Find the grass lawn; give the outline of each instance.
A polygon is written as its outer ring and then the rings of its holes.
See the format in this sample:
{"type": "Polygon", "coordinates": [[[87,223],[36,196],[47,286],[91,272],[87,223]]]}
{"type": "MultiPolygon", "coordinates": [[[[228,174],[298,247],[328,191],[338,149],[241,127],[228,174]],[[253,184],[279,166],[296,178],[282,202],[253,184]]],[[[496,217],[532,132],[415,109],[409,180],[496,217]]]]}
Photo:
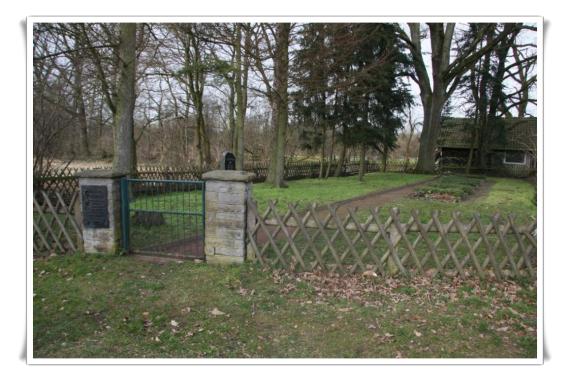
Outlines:
{"type": "MultiPolygon", "coordinates": [[[[443,219],[449,219],[453,210],[461,213],[467,218],[474,213],[479,213],[485,218],[497,213],[505,214],[512,213],[517,217],[526,220],[530,217],[536,217],[536,206],[533,201],[535,194],[535,187],[527,181],[518,179],[489,177],[485,179],[490,187],[488,194],[473,197],[457,203],[434,200],[405,197],[396,200],[387,205],[380,205],[382,214],[387,216],[389,208],[395,207],[399,208],[402,215],[406,217],[410,215],[410,211],[415,209],[420,212],[420,216],[427,218],[432,211],[439,210],[443,219]]],[[[326,180],[312,179],[292,181],[288,182],[289,188],[274,188],[264,184],[255,184],[253,191],[260,213],[264,211],[269,200],[279,200],[280,211],[283,211],[288,203],[300,202],[300,211],[303,206],[313,202],[321,204],[329,203],[358,196],[376,191],[384,190],[416,182],[431,177],[426,175],[393,173],[372,173],[365,176],[365,181],[360,183],[357,177],[331,178],[326,180]]],[[[430,190],[448,190],[459,196],[470,196],[465,191],[475,182],[481,182],[481,178],[472,179],[461,176],[444,176],[441,180],[437,180],[432,184],[419,185],[417,189],[430,190]]],[[[367,211],[363,210],[360,215],[367,215],[367,211]]]]}
{"type": "Polygon", "coordinates": [[[408,216],[411,210],[418,209],[421,216],[428,216],[432,210],[436,210],[440,211],[442,217],[449,218],[452,211],[458,211],[468,219],[474,213],[480,213],[482,217],[487,217],[497,213],[504,215],[511,213],[520,219],[525,221],[532,217],[536,218],[537,209],[533,200],[535,196],[535,187],[527,181],[518,179],[506,178],[494,178],[490,177],[486,179],[490,186],[489,192],[482,196],[470,198],[465,201],[454,203],[440,201],[409,198],[402,198],[393,202],[391,206],[399,208],[402,215],[408,216]]]}
{"type": "Polygon", "coordinates": [[[279,200],[278,206],[280,210],[284,210],[288,203],[293,203],[298,202],[302,206],[315,202],[319,204],[324,204],[360,196],[369,193],[388,189],[406,185],[433,177],[432,175],[391,173],[370,173],[365,175],[363,183],[358,181],[358,176],[340,177],[339,178],[333,177],[326,179],[307,179],[291,181],[287,182],[288,188],[276,188],[264,183],[255,184],[253,188],[254,199],[258,202],[260,210],[271,200],[279,200]]]}
{"type": "Polygon", "coordinates": [[[310,274],[292,275],[262,271],[252,264],[224,267],[186,262],[159,265],[141,262],[129,257],[91,255],[59,257],[33,261],[33,349],[34,357],[234,357],[245,358],[360,357],[379,358],[522,357],[536,357],[536,287],[533,283],[519,284],[510,282],[485,284],[469,281],[428,281],[419,277],[409,281],[390,278],[345,277],[317,277],[310,274]]]}

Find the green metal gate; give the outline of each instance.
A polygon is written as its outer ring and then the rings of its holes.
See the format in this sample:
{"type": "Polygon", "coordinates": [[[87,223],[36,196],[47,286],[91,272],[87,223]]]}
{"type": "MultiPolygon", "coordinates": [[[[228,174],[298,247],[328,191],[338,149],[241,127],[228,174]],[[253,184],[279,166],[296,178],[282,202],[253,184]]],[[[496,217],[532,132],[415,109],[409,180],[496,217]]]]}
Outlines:
{"type": "Polygon", "coordinates": [[[204,259],[203,245],[204,237],[205,209],[204,205],[205,189],[205,183],[201,181],[125,179],[121,180],[122,232],[123,252],[130,253],[193,259],[197,258],[204,259]]]}

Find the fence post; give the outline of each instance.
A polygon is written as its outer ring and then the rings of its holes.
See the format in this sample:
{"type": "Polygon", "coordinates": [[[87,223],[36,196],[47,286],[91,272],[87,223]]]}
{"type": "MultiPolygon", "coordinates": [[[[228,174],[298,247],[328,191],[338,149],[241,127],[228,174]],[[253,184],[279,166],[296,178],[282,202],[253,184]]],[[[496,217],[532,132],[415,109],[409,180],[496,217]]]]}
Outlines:
{"type": "Polygon", "coordinates": [[[114,173],[110,170],[88,170],[76,174],[79,180],[81,225],[83,236],[83,249],[85,253],[109,253],[118,254],[121,249],[121,208],[120,181],[124,174],[114,173]]]}
{"type": "Polygon", "coordinates": [[[206,182],[205,205],[206,221],[204,243],[204,250],[207,263],[243,263],[246,257],[247,211],[247,199],[251,191],[251,184],[255,175],[249,172],[229,170],[215,170],[203,174],[202,178],[206,182]]]}
{"type": "MultiPolygon", "coordinates": [[[[395,255],[398,255],[398,250],[396,245],[400,239],[400,235],[397,229],[394,224],[398,222],[393,219],[388,229],[388,233],[390,241],[390,244],[394,247],[394,251],[395,255]]],[[[393,275],[397,274],[399,272],[399,268],[391,255],[387,258],[387,270],[388,274],[393,275]]],[[[399,211],[397,208],[393,208],[394,213],[399,215],[399,211]]]]}

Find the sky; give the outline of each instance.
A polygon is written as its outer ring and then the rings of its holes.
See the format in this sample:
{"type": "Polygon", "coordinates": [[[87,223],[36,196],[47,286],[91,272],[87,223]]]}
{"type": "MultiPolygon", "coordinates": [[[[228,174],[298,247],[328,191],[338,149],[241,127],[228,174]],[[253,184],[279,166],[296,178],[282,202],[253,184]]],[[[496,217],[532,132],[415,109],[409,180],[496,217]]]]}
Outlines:
{"type": "MultiPolygon", "coordinates": [[[[420,92],[419,87],[415,82],[410,80],[411,86],[411,90],[416,100],[416,104],[413,109],[413,117],[421,121],[423,113],[420,98],[420,92]]],[[[422,39],[422,50],[424,58],[424,62],[429,73],[431,74],[431,47],[429,38],[422,39]]],[[[528,43],[537,44],[537,33],[527,30],[523,30],[519,35],[517,39],[517,43],[528,43]]],[[[457,99],[457,94],[451,95],[451,101],[452,107],[451,116],[456,117],[465,117],[465,111],[461,106],[457,99]]],[[[528,103],[527,112],[533,116],[537,116],[537,109],[535,105],[528,103]]],[[[510,89],[514,89],[516,82],[509,78],[504,84],[506,90],[510,89]]],[[[536,99],[536,86],[534,86],[529,93],[529,97],[536,99]]],[[[456,24],[456,30],[464,30],[468,24],[456,24]]],[[[515,61],[512,57],[507,60],[507,65],[515,61]]],[[[404,24],[400,24],[405,28],[406,32],[409,32],[409,28],[404,24]]],[[[529,75],[536,74],[536,65],[533,71],[529,75]]],[[[451,59],[451,63],[456,56],[452,54],[451,59]]]]}

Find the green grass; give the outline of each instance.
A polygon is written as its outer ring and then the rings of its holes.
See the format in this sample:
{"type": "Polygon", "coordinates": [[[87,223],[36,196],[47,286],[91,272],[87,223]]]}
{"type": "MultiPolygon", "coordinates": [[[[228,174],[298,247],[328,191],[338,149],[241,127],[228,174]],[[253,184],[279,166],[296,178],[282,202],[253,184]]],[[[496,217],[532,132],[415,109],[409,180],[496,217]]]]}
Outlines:
{"type": "MultiPolygon", "coordinates": [[[[405,197],[395,200],[389,205],[380,205],[382,215],[387,216],[390,208],[397,207],[406,219],[412,210],[418,210],[423,219],[428,218],[432,211],[439,211],[444,219],[450,218],[452,210],[459,212],[468,218],[475,213],[480,213],[484,221],[488,221],[488,217],[496,213],[506,215],[511,213],[522,220],[527,220],[531,217],[536,217],[535,188],[532,184],[525,180],[506,178],[493,178],[469,177],[456,175],[442,177],[431,183],[418,186],[418,189],[447,192],[464,197],[476,191],[476,186],[485,181],[491,184],[489,191],[486,195],[455,203],[433,200],[405,197]]],[[[270,200],[278,200],[278,208],[281,213],[286,209],[286,204],[299,202],[299,210],[311,203],[325,204],[355,197],[376,191],[385,190],[431,178],[427,175],[392,173],[372,173],[366,175],[364,183],[359,183],[357,177],[331,178],[325,180],[315,179],[307,179],[288,182],[289,188],[275,188],[265,184],[255,184],[253,190],[254,198],[257,202],[260,212],[264,211],[270,200]]],[[[363,210],[360,215],[367,215],[367,211],[363,210]]]]}
{"type": "Polygon", "coordinates": [[[389,358],[399,357],[470,358],[536,357],[536,287],[533,283],[523,287],[515,284],[484,284],[468,281],[459,284],[435,281],[426,284],[421,281],[385,278],[314,278],[262,271],[253,264],[226,267],[191,263],[157,265],[138,261],[128,257],[90,255],[59,257],[33,261],[33,352],[35,358],[98,357],[174,357],[189,358],[212,357],[264,358],[338,357],[389,358]],[[225,314],[216,316],[211,313],[215,308],[225,314]]]}
{"type": "MultiPolygon", "coordinates": [[[[156,194],[144,194],[136,196],[131,196],[130,206],[130,248],[136,250],[150,250],[154,252],[160,252],[164,250],[159,246],[175,241],[188,240],[203,235],[202,198],[202,191],[197,191],[158,193],[156,194]],[[164,222],[163,224],[152,225],[137,223],[136,210],[141,210],[145,213],[156,213],[161,215],[164,222]]],[[[172,185],[174,189],[177,184],[172,185]]]]}
{"type": "Polygon", "coordinates": [[[439,211],[444,219],[450,218],[453,210],[459,212],[467,219],[471,217],[474,213],[478,213],[483,217],[483,220],[488,221],[488,217],[496,213],[504,215],[512,214],[521,221],[525,221],[532,217],[536,218],[536,205],[533,200],[535,195],[535,187],[530,183],[524,180],[505,178],[487,178],[486,181],[490,183],[490,187],[489,192],[485,195],[456,203],[445,202],[434,200],[416,199],[411,197],[401,198],[393,202],[391,206],[399,209],[402,215],[409,216],[411,210],[418,210],[423,217],[427,218],[432,211],[439,211]]]}
{"type": "Polygon", "coordinates": [[[306,179],[287,182],[288,188],[276,188],[270,185],[263,183],[255,184],[253,188],[254,199],[258,202],[260,209],[265,207],[270,200],[278,200],[278,206],[280,210],[285,210],[288,203],[292,203],[299,202],[302,208],[314,202],[320,204],[324,204],[347,199],[363,195],[374,192],[406,185],[433,177],[429,175],[415,174],[389,173],[370,173],[364,176],[363,182],[358,182],[358,176],[322,179],[306,179]]]}

